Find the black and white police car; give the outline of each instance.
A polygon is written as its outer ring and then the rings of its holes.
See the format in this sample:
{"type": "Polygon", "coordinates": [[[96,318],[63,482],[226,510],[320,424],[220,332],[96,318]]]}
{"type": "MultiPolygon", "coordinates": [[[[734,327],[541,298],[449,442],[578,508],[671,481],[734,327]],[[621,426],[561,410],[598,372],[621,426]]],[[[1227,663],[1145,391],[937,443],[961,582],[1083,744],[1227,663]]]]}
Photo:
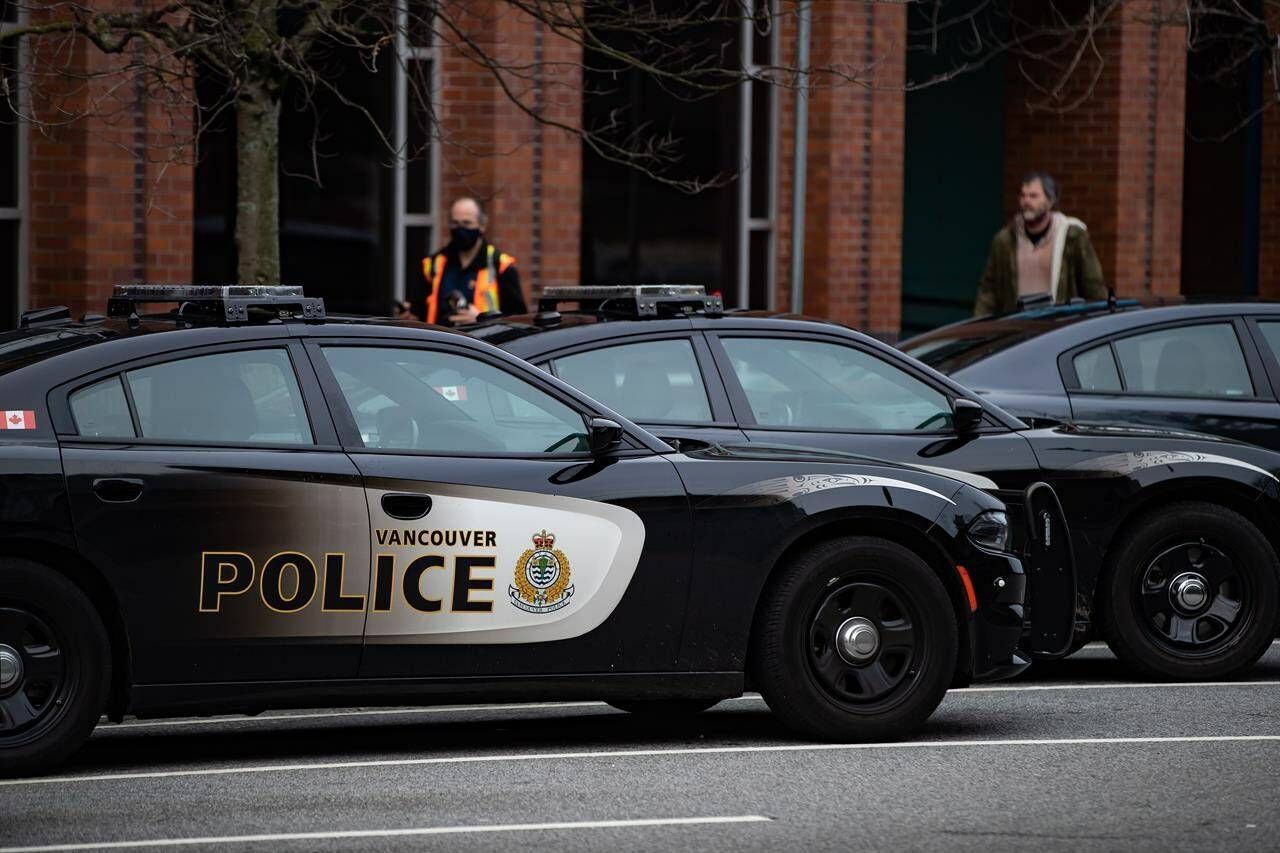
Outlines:
{"type": "MultiPolygon", "coordinates": [[[[469,332],[548,371],[685,451],[719,442],[784,443],[932,467],[988,489],[1008,504],[1015,543],[1050,550],[1071,545],[1052,565],[1036,563],[1028,574],[1028,604],[1037,624],[1029,624],[1025,647],[1036,658],[1062,657],[1092,638],[1105,638],[1126,663],[1147,676],[1183,680],[1227,677],[1251,667],[1275,637],[1280,608],[1280,453],[1187,431],[1114,424],[1030,424],[909,356],[850,328],[822,320],[764,311],[729,311],[697,285],[548,288],[533,315],[502,317],[470,328],[469,332]],[[1056,500],[1033,485],[1047,482],[1061,499],[1068,528],[1055,527],[1045,515],[1056,500]],[[1045,613],[1066,613],[1066,624],[1054,625],[1045,613]]],[[[1005,358],[1002,370],[1016,375],[1019,365],[1005,358]]]]}
{"type": "Polygon", "coordinates": [[[682,453],[543,371],[468,336],[415,323],[332,317],[297,288],[121,286],[105,315],[72,320],[64,308],[28,313],[20,329],[0,336],[0,652],[0,766],[7,774],[45,766],[71,755],[101,718],[260,711],[265,708],[559,698],[598,698],[637,713],[692,712],[756,688],[785,723],[807,736],[836,739],[894,738],[922,724],[951,685],[1012,676],[1028,665],[1017,649],[1023,616],[1023,567],[1008,550],[1008,525],[1000,501],[969,485],[927,470],[806,450],[717,444],[682,453]]]}

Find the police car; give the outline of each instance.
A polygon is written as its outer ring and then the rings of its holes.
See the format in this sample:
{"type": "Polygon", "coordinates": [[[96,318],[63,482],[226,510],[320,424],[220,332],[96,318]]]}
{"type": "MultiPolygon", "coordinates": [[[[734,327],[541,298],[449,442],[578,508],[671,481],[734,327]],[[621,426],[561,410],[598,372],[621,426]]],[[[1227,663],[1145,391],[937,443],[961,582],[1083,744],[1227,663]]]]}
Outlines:
{"type": "Polygon", "coordinates": [[[1280,454],[1262,448],[1182,431],[1121,425],[1023,421],[918,361],[870,337],[838,324],[766,311],[729,311],[699,286],[550,288],[542,294],[536,314],[502,318],[470,328],[471,333],[547,370],[685,451],[718,442],[786,443],[934,467],[987,488],[1009,504],[1015,542],[1056,554],[1050,563],[1031,567],[1028,591],[1030,612],[1044,614],[1074,604],[1064,624],[1029,624],[1025,647],[1035,658],[1063,657],[1092,638],[1104,638],[1127,664],[1152,678],[1197,679],[1229,677],[1252,665],[1271,643],[1280,617],[1280,454]],[[1025,497],[1036,482],[1047,482],[1060,498],[1070,530],[1052,524],[1053,495],[1040,491],[1025,497]]]}
{"type": "Polygon", "coordinates": [[[322,302],[294,288],[122,286],[109,301],[107,315],[72,320],[64,308],[27,313],[20,329],[0,337],[0,705],[0,768],[9,773],[49,765],[74,751],[102,717],[255,712],[265,708],[563,698],[603,699],[636,713],[694,712],[749,689],[760,690],[782,721],[807,736],[838,739],[894,738],[908,733],[930,715],[950,685],[1013,676],[1028,665],[1016,648],[1025,611],[1023,566],[1009,550],[1004,504],[978,489],[932,471],[811,450],[719,444],[679,451],[548,374],[467,335],[412,323],[326,316],[322,302]]]}

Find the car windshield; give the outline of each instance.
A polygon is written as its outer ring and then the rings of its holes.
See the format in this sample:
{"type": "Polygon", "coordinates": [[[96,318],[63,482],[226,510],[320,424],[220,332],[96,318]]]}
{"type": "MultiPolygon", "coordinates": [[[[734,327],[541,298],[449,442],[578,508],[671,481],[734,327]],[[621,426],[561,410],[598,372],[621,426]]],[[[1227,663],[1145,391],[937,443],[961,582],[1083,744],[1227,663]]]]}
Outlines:
{"type": "Polygon", "coordinates": [[[904,352],[943,373],[950,374],[976,363],[1001,351],[1036,336],[1040,330],[1025,327],[993,328],[994,324],[988,324],[981,332],[975,329],[957,329],[952,333],[941,333],[928,335],[901,346],[904,352]]]}

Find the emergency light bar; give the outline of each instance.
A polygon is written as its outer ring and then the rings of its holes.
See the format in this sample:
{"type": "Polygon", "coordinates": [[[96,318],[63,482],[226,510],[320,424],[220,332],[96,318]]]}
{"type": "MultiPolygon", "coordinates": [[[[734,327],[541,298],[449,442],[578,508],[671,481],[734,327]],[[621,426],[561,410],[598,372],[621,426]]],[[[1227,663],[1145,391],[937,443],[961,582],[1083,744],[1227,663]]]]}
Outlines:
{"type": "Polygon", "coordinates": [[[246,323],[250,321],[250,309],[259,309],[269,319],[323,320],[325,316],[324,299],[305,297],[303,287],[276,285],[165,285],[130,284],[116,286],[108,300],[107,313],[109,317],[138,317],[137,306],[150,303],[179,303],[178,314],[182,316],[214,315],[229,323],[246,323]]]}
{"type": "Polygon", "coordinates": [[[554,311],[562,302],[578,302],[581,310],[591,310],[638,317],[657,317],[660,313],[681,314],[700,312],[710,315],[723,314],[723,299],[718,295],[707,295],[705,287],[700,285],[660,285],[650,284],[627,286],[566,286],[545,288],[539,296],[539,312],[554,311]]]}

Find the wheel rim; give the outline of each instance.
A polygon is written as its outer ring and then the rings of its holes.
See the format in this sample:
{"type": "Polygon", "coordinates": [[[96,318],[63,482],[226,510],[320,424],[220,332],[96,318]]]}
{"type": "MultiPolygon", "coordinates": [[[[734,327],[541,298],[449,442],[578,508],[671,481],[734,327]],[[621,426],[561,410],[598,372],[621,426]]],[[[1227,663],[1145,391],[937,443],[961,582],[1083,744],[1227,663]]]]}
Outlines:
{"type": "Polygon", "coordinates": [[[64,647],[57,634],[46,621],[24,607],[0,606],[0,744],[13,745],[38,737],[43,730],[54,723],[69,702],[74,686],[64,647]]]}
{"type": "Polygon", "coordinates": [[[1249,581],[1243,569],[1224,548],[1197,539],[1177,543],[1158,552],[1136,576],[1135,602],[1139,623],[1148,637],[1163,650],[1182,657],[1203,657],[1215,654],[1238,637],[1250,620],[1252,599],[1249,581]]]}
{"type": "Polygon", "coordinates": [[[926,649],[922,623],[907,597],[884,581],[858,579],[835,584],[817,604],[808,627],[808,663],[815,678],[829,697],[840,704],[861,711],[876,711],[899,700],[919,678],[926,649]]]}

